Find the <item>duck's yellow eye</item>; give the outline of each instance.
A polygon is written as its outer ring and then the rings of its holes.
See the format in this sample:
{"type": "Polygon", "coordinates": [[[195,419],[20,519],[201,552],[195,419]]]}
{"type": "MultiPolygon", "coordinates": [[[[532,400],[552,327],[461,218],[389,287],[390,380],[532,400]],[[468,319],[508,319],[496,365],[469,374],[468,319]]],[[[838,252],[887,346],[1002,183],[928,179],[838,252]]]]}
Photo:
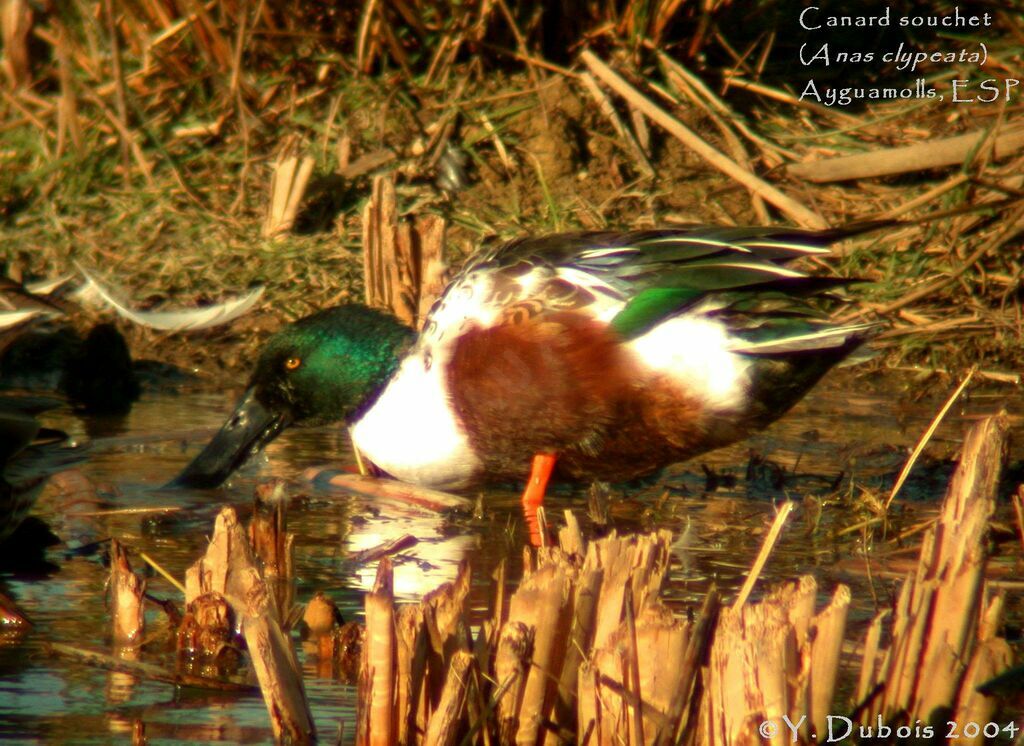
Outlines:
{"type": "Polygon", "coordinates": [[[284,365],[287,370],[294,370],[300,367],[302,360],[298,357],[290,357],[285,361],[284,365]]]}

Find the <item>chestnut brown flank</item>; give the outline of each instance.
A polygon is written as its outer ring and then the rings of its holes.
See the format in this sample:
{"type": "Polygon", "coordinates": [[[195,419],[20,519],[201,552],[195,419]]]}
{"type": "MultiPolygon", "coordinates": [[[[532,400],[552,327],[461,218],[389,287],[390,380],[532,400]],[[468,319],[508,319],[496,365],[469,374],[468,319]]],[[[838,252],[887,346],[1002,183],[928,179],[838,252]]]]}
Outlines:
{"type": "Polygon", "coordinates": [[[560,311],[486,329],[477,327],[463,334],[457,341],[448,370],[448,386],[456,413],[464,423],[476,453],[483,458],[488,474],[523,475],[533,454],[540,452],[561,453],[569,449],[597,452],[606,428],[612,424],[631,381],[619,339],[605,326],[581,314],[560,311]]]}
{"type": "Polygon", "coordinates": [[[531,456],[541,451],[558,453],[560,472],[577,477],[620,480],[635,477],[695,454],[709,439],[714,445],[735,439],[736,433],[718,433],[719,423],[705,421],[704,411],[697,400],[687,396],[667,376],[640,370],[619,336],[606,325],[578,313],[556,312],[532,317],[517,314],[498,327],[470,329],[458,339],[446,374],[454,408],[466,428],[475,451],[483,460],[486,474],[520,478],[528,469],[531,456]]]}

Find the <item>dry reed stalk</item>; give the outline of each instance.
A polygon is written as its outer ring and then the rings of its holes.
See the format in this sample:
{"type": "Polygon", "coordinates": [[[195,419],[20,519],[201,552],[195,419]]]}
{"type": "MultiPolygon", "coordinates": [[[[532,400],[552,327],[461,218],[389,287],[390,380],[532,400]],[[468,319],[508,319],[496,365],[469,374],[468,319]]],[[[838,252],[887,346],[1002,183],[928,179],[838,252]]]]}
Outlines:
{"type": "Polygon", "coordinates": [[[397,616],[397,664],[396,703],[397,721],[396,740],[399,744],[412,742],[411,733],[422,732],[428,718],[427,709],[428,699],[425,674],[427,651],[427,632],[424,622],[424,609],[421,604],[401,606],[397,616]]]}
{"type": "MultiPolygon", "coordinates": [[[[730,155],[737,164],[746,169],[751,170],[751,161],[749,152],[732,128],[750,133],[748,128],[743,127],[740,118],[734,114],[697,78],[663,54],[660,59],[669,81],[678,92],[702,109],[718,129],[729,150],[730,155]]],[[[761,197],[756,194],[751,194],[752,207],[759,220],[764,223],[770,222],[770,217],[761,197]]],[[[767,165],[773,167],[782,163],[782,159],[773,151],[762,148],[762,156],[767,165]]]]}
{"type": "Polygon", "coordinates": [[[243,618],[242,630],[267,708],[276,742],[281,743],[307,744],[316,742],[315,728],[303,685],[302,671],[288,637],[274,617],[272,593],[254,566],[242,572],[243,580],[249,584],[246,612],[243,618]]]}
{"type": "Polygon", "coordinates": [[[75,152],[80,153],[84,150],[84,135],[82,123],[78,111],[77,95],[67,44],[68,34],[64,24],[59,24],[57,31],[58,35],[55,49],[58,65],[58,74],[61,92],[58,104],[57,153],[59,157],[64,151],[65,139],[69,137],[75,152]]]}
{"type": "MultiPolygon", "coordinates": [[[[723,131],[723,135],[733,127],[760,149],[763,159],[771,168],[783,163],[783,156],[793,156],[793,153],[766,139],[750,128],[739,114],[732,109],[708,87],[704,83],[699,76],[695,75],[680,63],[660,50],[656,50],[661,65],[668,81],[677,92],[684,95],[704,110],[723,131]]],[[[736,145],[730,145],[734,150],[736,145]]]]}
{"type": "Polygon", "coordinates": [[[399,222],[393,174],[374,178],[371,197],[363,211],[364,273],[367,305],[389,310],[404,323],[417,327],[444,286],[445,268],[443,258],[446,224],[442,217],[430,215],[419,217],[413,223],[399,222]]]}
{"type": "Polygon", "coordinates": [[[424,215],[417,217],[412,234],[413,250],[418,257],[419,273],[417,324],[422,324],[435,300],[439,297],[447,283],[447,265],[444,258],[444,250],[446,238],[446,222],[442,217],[435,215],[424,215]]]}
{"type": "Polygon", "coordinates": [[[525,578],[510,600],[509,622],[520,622],[533,628],[533,653],[530,667],[527,671],[518,716],[519,725],[515,742],[521,744],[543,742],[543,723],[550,718],[564,661],[572,618],[572,590],[570,580],[565,570],[554,564],[547,564],[525,578]]]}
{"type": "Polygon", "coordinates": [[[693,744],[697,737],[704,694],[705,679],[703,671],[710,654],[710,650],[721,609],[721,600],[716,589],[713,585],[707,593],[704,603],[696,618],[683,661],[683,671],[680,677],[684,688],[678,691],[677,697],[668,710],[669,721],[676,723],[674,742],[678,744],[693,744]]]}
{"type": "Polygon", "coordinates": [[[396,684],[396,653],[395,614],[393,592],[393,573],[391,561],[386,557],[380,561],[373,589],[366,597],[365,610],[367,632],[363,652],[359,684],[359,699],[364,705],[364,715],[359,719],[356,740],[357,744],[376,746],[389,746],[396,742],[395,702],[396,684]]]}
{"type": "Polygon", "coordinates": [[[632,743],[668,743],[693,720],[700,665],[708,648],[717,603],[714,593],[694,623],[677,620],[656,601],[667,568],[671,535],[666,530],[648,536],[610,537],[585,545],[574,519],[559,533],[563,544],[526,553],[526,576],[508,602],[508,619],[503,620],[505,601],[499,591],[493,618],[485,622],[472,646],[465,617],[469,583],[469,569],[463,564],[456,582],[441,587],[418,603],[375,616],[368,601],[366,650],[363,654],[358,743],[396,743],[447,742],[472,728],[485,743],[494,735],[500,743],[553,744],[575,732],[601,733],[601,743],[632,733],[632,743]],[[391,674],[390,683],[376,680],[369,662],[376,654],[391,674]],[[594,640],[599,624],[606,626],[607,649],[595,652],[594,640]],[[627,713],[622,731],[612,725],[607,712],[627,713]],[[388,692],[380,700],[371,687],[388,692]],[[369,650],[377,637],[380,651],[369,650]]]}
{"type": "Polygon", "coordinates": [[[630,105],[630,116],[638,143],[645,153],[650,151],[651,143],[650,130],[643,114],[637,107],[630,105]]]}
{"type": "Polygon", "coordinates": [[[638,109],[660,125],[713,166],[774,206],[804,227],[819,229],[828,228],[827,223],[822,217],[742,167],[711,146],[677,119],[645,97],[610,67],[590,51],[586,49],[580,56],[592,73],[638,109]]]}
{"type": "Polygon", "coordinates": [[[364,279],[367,305],[392,311],[399,320],[412,326],[415,320],[416,309],[414,279],[410,257],[398,255],[398,216],[393,175],[374,177],[371,196],[363,210],[363,222],[364,279]]]}
{"type": "Polygon", "coordinates": [[[795,501],[786,501],[779,509],[768,532],[750,571],[748,572],[743,585],[738,593],[733,605],[734,610],[740,608],[746,601],[782,531],[791,512],[796,506],[795,501]]]}
{"type": "MultiPolygon", "coordinates": [[[[667,568],[671,535],[664,531],[646,536],[620,538],[614,535],[588,545],[575,584],[576,603],[571,646],[582,650],[584,661],[578,667],[577,722],[555,721],[595,743],[670,743],[686,730],[698,681],[698,672],[708,646],[717,609],[717,595],[712,591],[705,607],[694,623],[675,619],[656,599],[667,568]]],[[[579,541],[571,527],[563,534],[569,547],[579,541]]],[[[576,663],[570,652],[565,668],[576,663]]]]}
{"type": "Polygon", "coordinates": [[[861,666],[858,680],[856,701],[860,703],[866,702],[872,693],[871,688],[876,680],[881,662],[880,657],[880,645],[884,629],[883,625],[891,615],[891,610],[884,610],[874,617],[868,630],[862,653],[861,666]]]}
{"type": "Polygon", "coordinates": [[[972,368],[947,400],[944,405],[934,417],[918,442],[900,473],[884,505],[886,511],[897,495],[917,460],[951,407],[958,399],[972,379],[977,369],[972,368]]]}
{"type": "Polygon", "coordinates": [[[608,641],[621,622],[626,582],[632,585],[633,614],[637,615],[644,604],[655,597],[667,570],[670,555],[671,533],[665,530],[649,535],[620,537],[614,532],[603,540],[589,543],[583,567],[584,571],[592,568],[601,570],[603,575],[593,636],[593,648],[597,649],[607,646],[608,641]]]}
{"type": "Polygon", "coordinates": [[[840,665],[840,656],[851,598],[848,586],[840,585],[836,590],[831,603],[813,618],[809,635],[810,652],[807,673],[808,677],[805,713],[812,731],[819,734],[826,732],[827,716],[834,711],[833,702],[840,665]]]}
{"type": "Polygon", "coordinates": [[[284,485],[280,480],[261,484],[256,488],[253,511],[248,530],[249,539],[256,555],[262,563],[262,576],[270,589],[275,617],[283,623],[288,620],[294,601],[294,577],[293,573],[294,551],[294,535],[287,532],[287,496],[283,495],[284,485]]]}
{"type": "MultiPolygon", "coordinates": [[[[993,638],[982,641],[976,648],[967,669],[957,698],[958,706],[952,721],[959,723],[974,723],[983,724],[993,721],[997,711],[997,698],[978,690],[979,686],[1011,668],[1013,664],[1013,652],[1005,639],[993,638]]],[[[987,740],[982,733],[972,738],[962,733],[961,738],[965,744],[982,744],[987,740]]]]}
{"type": "Polygon", "coordinates": [[[116,642],[122,644],[133,644],[140,641],[144,633],[145,624],[144,615],[144,598],[146,583],[133,572],[129,562],[126,549],[114,538],[111,542],[111,566],[110,585],[113,607],[113,635],[116,642]]]}
{"type": "MultiPolygon", "coordinates": [[[[934,168],[963,164],[990,135],[990,130],[981,130],[966,134],[898,147],[846,156],[791,165],[786,169],[790,175],[817,183],[843,181],[922,171],[934,168]]],[[[996,136],[991,144],[993,159],[999,160],[1014,154],[1024,147],[1024,128],[1008,128],[996,136]]]]}
{"type": "MultiPolygon", "coordinates": [[[[240,624],[261,689],[276,738],[297,743],[310,743],[316,738],[302,682],[301,672],[288,638],[281,630],[271,598],[271,592],[261,576],[255,555],[246,532],[241,525],[233,508],[225,507],[217,516],[214,533],[204,556],[186,571],[186,600],[193,615],[206,615],[211,610],[220,628],[226,627],[229,633],[240,624]]],[[[215,637],[207,641],[215,658],[219,653],[215,637]]],[[[181,630],[194,629],[187,625],[188,614],[181,630]]],[[[208,625],[200,623],[200,630],[208,629],[208,625]]]]}
{"type": "Polygon", "coordinates": [[[121,142],[122,178],[126,187],[130,185],[131,179],[130,169],[131,161],[131,137],[126,138],[124,133],[130,133],[130,126],[128,121],[124,74],[122,64],[121,45],[114,13],[112,0],[103,0],[102,8],[110,45],[112,72],[114,78],[116,99],[117,115],[121,125],[119,129],[122,133],[121,142]]]}
{"type": "Polygon", "coordinates": [[[363,73],[368,73],[372,67],[376,49],[376,35],[372,34],[378,0],[367,0],[360,18],[357,37],[356,56],[356,68],[363,73]]]}
{"type": "Polygon", "coordinates": [[[598,105],[600,111],[609,121],[618,136],[625,146],[627,151],[632,157],[643,175],[650,177],[654,177],[655,171],[646,154],[631,131],[626,127],[611,101],[597,83],[592,74],[586,72],[579,76],[587,91],[598,105]]]}
{"type": "Polygon", "coordinates": [[[32,73],[31,57],[28,46],[28,39],[32,31],[34,15],[28,0],[4,0],[0,9],[0,41],[2,41],[3,55],[0,59],[0,65],[11,89],[18,89],[28,85],[31,81],[32,73]]]}
{"type": "Polygon", "coordinates": [[[460,650],[469,650],[470,639],[468,625],[466,621],[467,603],[470,586],[470,572],[468,563],[464,561],[459,566],[456,578],[453,582],[446,583],[426,595],[420,604],[424,607],[424,615],[431,637],[433,651],[443,659],[442,671],[450,662],[453,655],[460,650]]]}
{"type": "Polygon", "coordinates": [[[683,6],[685,0],[663,0],[657,3],[648,27],[648,36],[654,45],[659,45],[661,40],[679,9],[683,6]]]}
{"type": "Polygon", "coordinates": [[[431,718],[422,742],[426,746],[453,746],[465,727],[463,717],[465,712],[469,688],[475,662],[473,655],[467,651],[457,651],[452,657],[448,673],[436,710],[431,718]]]}
{"type": "Polygon", "coordinates": [[[492,140],[495,150],[505,169],[507,174],[511,174],[515,165],[498,131],[485,113],[481,112],[477,115],[480,122],[492,140]]]}
{"type": "Polygon", "coordinates": [[[236,568],[254,566],[254,558],[249,540],[233,508],[224,508],[216,518],[213,536],[208,545],[204,556],[186,570],[185,600],[188,605],[199,596],[211,592],[220,594],[236,609],[244,608],[248,586],[241,584],[240,577],[232,570],[236,568]]]}
{"type": "Polygon", "coordinates": [[[577,730],[577,692],[579,680],[579,672],[586,659],[586,652],[592,648],[592,641],[598,610],[598,602],[604,573],[601,568],[589,567],[581,570],[577,578],[573,601],[574,605],[567,649],[560,679],[558,685],[553,721],[563,729],[573,731],[577,730]]]}
{"type": "Polygon", "coordinates": [[[249,6],[248,0],[241,0],[240,6],[237,10],[235,39],[231,53],[231,71],[229,89],[231,94],[237,96],[241,90],[244,80],[242,68],[242,62],[248,36],[249,6]]]}
{"type": "Polygon", "coordinates": [[[838,587],[829,605],[815,616],[814,609],[817,585],[812,576],[804,576],[799,581],[785,585],[769,594],[761,602],[731,608],[722,612],[711,650],[702,713],[703,742],[710,744],[739,744],[759,742],[757,726],[768,719],[779,726],[779,733],[772,742],[788,743],[792,733],[784,723],[784,716],[799,727],[801,738],[808,743],[812,729],[824,728],[839,667],[839,654],[850,598],[847,586],[838,587]]]}
{"type": "Polygon", "coordinates": [[[465,705],[465,692],[460,693],[450,676],[452,665],[463,665],[455,659],[470,654],[468,627],[465,618],[469,584],[469,567],[463,564],[455,581],[444,585],[429,594],[419,603],[395,608],[391,588],[391,562],[385,557],[379,565],[374,592],[367,597],[367,629],[360,667],[360,700],[366,707],[359,717],[358,743],[417,743],[428,731],[442,741],[451,737],[451,728],[461,727],[451,720],[465,705]]]}
{"type": "Polygon", "coordinates": [[[1002,465],[1007,427],[1005,417],[984,418],[972,427],[964,443],[960,463],[952,479],[937,524],[926,534],[917,570],[905,580],[894,612],[890,645],[868,686],[863,673],[860,694],[877,689],[877,695],[865,710],[886,719],[902,712],[912,718],[927,718],[937,708],[949,708],[954,712],[982,712],[991,705],[967,683],[969,678],[985,678],[1003,661],[1003,647],[994,636],[1001,604],[982,609],[986,553],[985,534],[995,506],[995,497],[1002,465]]]}
{"type": "Polygon", "coordinates": [[[210,15],[205,4],[200,0],[184,0],[185,7],[191,10],[197,21],[192,27],[193,34],[197,46],[216,68],[220,72],[228,71],[231,67],[232,58],[231,45],[225,38],[217,24],[210,15]]]}
{"type": "Polygon", "coordinates": [[[526,682],[532,658],[535,628],[523,622],[511,620],[501,627],[494,665],[495,680],[497,687],[497,729],[501,743],[513,743],[519,730],[519,712],[522,705],[526,682]]]}
{"type": "Polygon", "coordinates": [[[296,156],[297,145],[294,139],[289,138],[281,149],[276,160],[270,186],[270,202],[262,230],[262,236],[269,238],[274,238],[290,231],[293,226],[312,174],[315,162],[311,156],[296,156]]]}
{"type": "Polygon", "coordinates": [[[1022,549],[1024,549],[1024,485],[1021,485],[1013,496],[1012,500],[1014,508],[1016,520],[1016,524],[1019,538],[1021,542],[1022,549]]]}
{"type": "Polygon", "coordinates": [[[678,703],[685,702],[694,682],[684,664],[691,639],[692,624],[675,616],[659,604],[654,603],[645,607],[631,629],[624,625],[617,629],[606,647],[595,651],[588,662],[579,669],[580,685],[581,725],[589,718],[594,724],[592,742],[597,743],[661,744],[673,742],[678,723],[671,716],[681,710],[678,703]]]}

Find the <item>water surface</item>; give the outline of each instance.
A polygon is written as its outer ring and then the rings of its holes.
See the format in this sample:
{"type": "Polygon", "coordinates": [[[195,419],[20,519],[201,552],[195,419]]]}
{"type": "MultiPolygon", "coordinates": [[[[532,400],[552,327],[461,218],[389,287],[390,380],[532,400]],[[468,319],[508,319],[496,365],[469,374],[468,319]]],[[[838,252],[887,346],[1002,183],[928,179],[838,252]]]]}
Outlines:
{"type": "MultiPolygon", "coordinates": [[[[203,551],[217,510],[224,504],[248,505],[256,481],[273,475],[293,480],[289,526],[296,535],[297,599],[304,602],[318,589],[333,599],[346,619],[361,619],[363,594],[372,582],[376,566],[359,564],[352,554],[409,533],[420,541],[396,557],[396,592],[412,599],[453,578],[458,562],[468,558],[474,571],[471,601],[475,622],[484,617],[493,569],[507,559],[511,582],[520,576],[524,532],[514,485],[485,490],[483,515],[439,514],[362,496],[318,492],[297,478],[305,467],[326,462],[351,464],[347,440],[340,428],[291,429],[225,488],[209,491],[170,491],[159,489],[194,455],[231,408],[232,396],[219,393],[144,396],[128,417],[118,421],[84,420],[65,408],[47,416],[46,423],[91,444],[88,460],[77,468],[98,486],[100,502],[46,492],[36,511],[66,543],[49,551],[50,570],[42,573],[0,572],[0,590],[14,598],[35,624],[30,633],[0,637],[0,739],[27,742],[102,743],[128,740],[139,722],[152,743],[267,742],[271,735],[260,695],[177,691],[172,686],[99,669],[45,652],[48,640],[111,653],[105,594],[105,540],[112,536],[150,555],[178,579],[203,551]],[[152,509],[144,513],[110,513],[123,508],[152,509]]],[[[818,580],[823,602],[839,582],[851,585],[854,599],[847,638],[856,640],[869,617],[890,602],[898,579],[915,559],[921,528],[941,499],[964,429],[972,418],[1004,408],[1021,412],[1020,390],[1005,386],[977,392],[956,408],[936,435],[884,527],[870,508],[872,496],[885,492],[953,384],[940,382],[932,389],[833,376],[781,422],[749,440],[679,466],[643,484],[613,486],[602,492],[609,526],[623,532],[669,528],[677,539],[665,597],[680,611],[699,604],[711,584],[729,596],[742,583],[780,499],[802,501],[762,575],[768,583],[811,572],[818,580]]],[[[354,732],[354,689],[318,675],[315,656],[298,644],[312,709],[321,738],[350,740],[354,732]]],[[[548,516],[557,523],[564,509],[574,510],[587,532],[597,531],[588,512],[588,487],[557,487],[547,502],[548,516]]],[[[1012,575],[1015,546],[1002,544],[992,567],[1009,589],[1006,617],[1011,628],[1024,624],[1024,605],[1012,575]]],[[[142,660],[166,661],[166,622],[154,607],[147,614],[149,643],[140,654],[142,660]]],[[[181,603],[179,593],[164,578],[149,572],[151,595],[181,603]]],[[[1013,519],[1005,502],[996,521],[1013,529],[1013,519]]]]}

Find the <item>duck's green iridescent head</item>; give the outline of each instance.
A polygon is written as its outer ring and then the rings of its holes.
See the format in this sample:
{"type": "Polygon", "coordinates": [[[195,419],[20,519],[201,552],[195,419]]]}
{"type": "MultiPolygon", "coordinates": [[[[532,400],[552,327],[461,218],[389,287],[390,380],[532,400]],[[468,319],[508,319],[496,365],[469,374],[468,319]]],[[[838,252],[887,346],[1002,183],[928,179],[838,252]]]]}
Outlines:
{"type": "Polygon", "coordinates": [[[271,337],[264,347],[245,393],[233,413],[205,449],[171,482],[171,486],[204,488],[218,486],[243,463],[291,424],[319,425],[339,421],[351,421],[371,405],[397,367],[401,357],[414,338],[414,332],[389,314],[360,305],[353,304],[330,308],[294,322],[271,337]]]}

